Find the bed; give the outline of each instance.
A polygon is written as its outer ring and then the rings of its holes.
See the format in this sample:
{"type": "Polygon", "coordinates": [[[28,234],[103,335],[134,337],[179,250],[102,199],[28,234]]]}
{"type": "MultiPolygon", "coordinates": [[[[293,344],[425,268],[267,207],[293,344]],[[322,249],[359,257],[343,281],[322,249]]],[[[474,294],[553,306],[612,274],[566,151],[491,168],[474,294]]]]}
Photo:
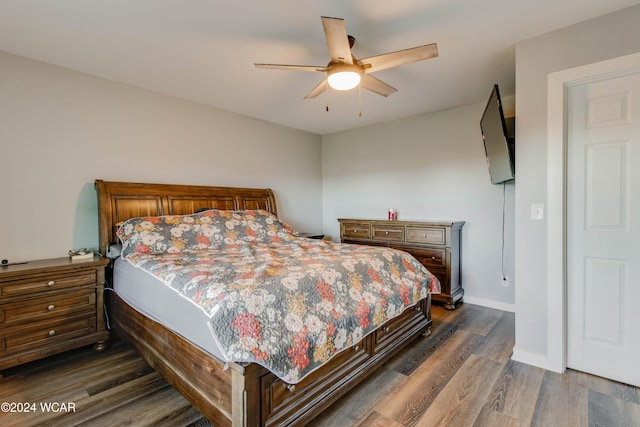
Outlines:
{"type": "MultiPolygon", "coordinates": [[[[348,348],[338,351],[320,365],[303,375],[288,377],[269,369],[262,363],[230,360],[227,353],[219,354],[207,344],[186,336],[157,318],[152,305],[142,310],[117,292],[110,292],[108,309],[111,331],[135,347],[145,360],[216,426],[252,426],[303,425],[309,422],[409,343],[421,335],[430,335],[431,319],[431,295],[428,291],[424,296],[394,317],[367,333],[357,342],[348,342],[348,348]]],[[[96,180],[95,184],[98,196],[100,252],[104,254],[110,252],[112,245],[119,243],[117,234],[119,227],[133,218],[183,215],[190,216],[203,209],[209,215],[225,216],[224,211],[258,213],[269,220],[269,215],[277,215],[275,195],[270,189],[264,189],[111,182],[96,180]]],[[[306,247],[316,247],[321,244],[306,239],[298,243],[306,247]]]]}

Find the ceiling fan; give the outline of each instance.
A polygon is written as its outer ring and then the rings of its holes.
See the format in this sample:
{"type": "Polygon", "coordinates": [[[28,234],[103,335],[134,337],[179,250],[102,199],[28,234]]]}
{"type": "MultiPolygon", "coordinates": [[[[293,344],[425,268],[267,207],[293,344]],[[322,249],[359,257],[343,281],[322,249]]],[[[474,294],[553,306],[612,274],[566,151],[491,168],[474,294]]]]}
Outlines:
{"type": "Polygon", "coordinates": [[[263,68],[321,72],[325,72],[326,76],[304,99],[314,98],[326,90],[328,86],[338,90],[347,90],[355,88],[359,83],[361,87],[386,97],[396,92],[395,88],[374,77],[370,73],[414,62],[425,60],[438,56],[437,47],[435,43],[370,57],[357,60],[350,51],[356,39],[347,34],[344,20],[340,18],[321,17],[331,60],[326,66],[311,66],[255,63],[256,68],[263,68]]]}

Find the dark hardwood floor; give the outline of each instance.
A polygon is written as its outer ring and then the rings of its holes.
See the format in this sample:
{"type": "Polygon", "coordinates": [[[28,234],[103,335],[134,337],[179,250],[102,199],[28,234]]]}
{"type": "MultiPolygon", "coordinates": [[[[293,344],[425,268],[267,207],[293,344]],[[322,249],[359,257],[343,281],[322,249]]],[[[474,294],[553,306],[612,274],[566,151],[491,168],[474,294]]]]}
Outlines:
{"type": "MultiPolygon", "coordinates": [[[[640,426],[640,389],[575,371],[559,374],[511,361],[509,357],[514,344],[514,314],[468,304],[462,304],[455,312],[433,307],[433,336],[418,339],[404,351],[389,362],[367,381],[349,393],[310,425],[332,427],[352,426],[371,427],[450,426],[640,426]]],[[[0,402],[14,402],[14,409],[27,408],[30,412],[0,412],[0,426],[109,426],[124,425],[147,426],[208,426],[207,421],[124,343],[116,343],[100,354],[85,348],[6,370],[0,386],[0,402]],[[58,403],[47,410],[40,405],[58,403]]]]}

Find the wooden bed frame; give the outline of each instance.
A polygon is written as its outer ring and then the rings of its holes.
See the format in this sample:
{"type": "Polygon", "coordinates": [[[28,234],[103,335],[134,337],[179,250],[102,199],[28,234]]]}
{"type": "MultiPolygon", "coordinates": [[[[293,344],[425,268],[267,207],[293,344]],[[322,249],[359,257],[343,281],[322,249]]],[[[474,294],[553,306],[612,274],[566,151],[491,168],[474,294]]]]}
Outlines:
{"type": "MultiPolygon", "coordinates": [[[[134,346],[145,360],[217,427],[228,426],[238,427],[288,425],[304,425],[318,415],[416,337],[430,334],[431,320],[430,312],[431,302],[430,296],[366,337],[357,345],[336,355],[330,361],[295,385],[285,383],[261,365],[229,363],[229,369],[223,369],[225,364],[177,334],[134,310],[114,293],[110,292],[109,308],[112,331],[134,346]]],[[[271,189],[262,189],[112,182],[96,180],[95,184],[98,196],[100,251],[105,255],[109,245],[117,242],[115,234],[118,224],[132,217],[180,214],[189,214],[206,207],[229,210],[264,209],[277,215],[275,198],[271,189]]]]}

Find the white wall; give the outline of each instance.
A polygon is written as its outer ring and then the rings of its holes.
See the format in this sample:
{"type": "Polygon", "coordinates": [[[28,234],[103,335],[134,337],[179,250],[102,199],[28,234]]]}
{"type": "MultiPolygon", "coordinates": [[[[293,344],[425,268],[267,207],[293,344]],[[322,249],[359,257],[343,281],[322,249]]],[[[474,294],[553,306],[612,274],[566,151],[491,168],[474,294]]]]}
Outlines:
{"type": "Polygon", "coordinates": [[[640,51],[640,4],[619,11],[518,43],[516,47],[516,91],[517,95],[516,166],[518,176],[515,195],[515,215],[516,238],[515,249],[517,290],[516,295],[516,346],[514,350],[514,359],[547,367],[549,347],[547,330],[549,326],[558,327],[562,325],[548,325],[547,318],[547,222],[530,220],[531,203],[547,203],[547,78],[550,73],[621,56],[640,51]]]}
{"type": "Polygon", "coordinates": [[[269,187],[275,191],[280,216],[300,231],[320,232],[322,228],[321,136],[316,135],[154,93],[23,58],[0,52],[0,257],[15,261],[65,256],[69,249],[82,247],[97,248],[97,204],[93,182],[97,178],[106,180],[232,186],[269,187]]]}
{"type": "MultiPolygon", "coordinates": [[[[428,220],[463,220],[462,265],[462,277],[466,300],[513,310],[515,278],[513,267],[513,180],[506,185],[506,216],[505,269],[511,280],[511,287],[501,287],[501,232],[503,196],[503,185],[491,185],[484,151],[479,123],[484,107],[484,103],[329,135],[323,138],[323,216],[324,232],[334,240],[339,240],[339,226],[336,218],[364,218],[385,219],[389,208],[398,209],[399,219],[428,220]]],[[[487,87],[487,99],[492,90],[487,87]]]]}

